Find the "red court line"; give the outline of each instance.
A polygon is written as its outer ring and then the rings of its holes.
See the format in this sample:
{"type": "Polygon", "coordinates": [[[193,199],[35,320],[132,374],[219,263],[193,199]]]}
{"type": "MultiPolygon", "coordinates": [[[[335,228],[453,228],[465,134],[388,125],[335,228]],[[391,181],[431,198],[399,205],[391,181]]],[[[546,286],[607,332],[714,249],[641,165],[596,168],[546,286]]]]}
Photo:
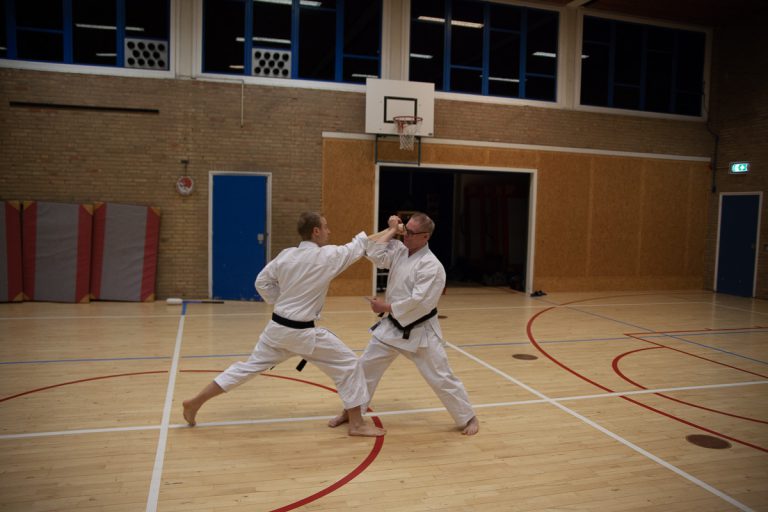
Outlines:
{"type": "Polygon", "coordinates": [[[71,381],[38,388],[6,397],[0,398],[0,403],[8,400],[33,393],[68,385],[93,381],[105,379],[129,376],[164,373],[167,373],[167,370],[161,370],[159,371],[150,371],[129,373],[101,376],[88,378],[71,381]]]}
{"type": "MultiPolygon", "coordinates": [[[[339,489],[361,474],[378,456],[383,446],[384,436],[375,437],[374,445],[366,458],[349,473],[336,482],[316,493],[290,504],[275,509],[270,512],[286,512],[300,507],[317,500],[339,489]]],[[[0,399],[1,402],[37,392],[73,384],[120,377],[153,374],[167,373],[167,370],[138,372],[101,376],[75,380],[30,390],[0,399]]],[[[335,389],[327,386],[302,379],[271,374],[262,373],[263,376],[294,381],[311,385],[336,393],[335,389]]],[[[180,372],[199,373],[209,372],[220,373],[221,370],[180,370],[180,372]]],[[[379,429],[384,427],[379,417],[372,416],[372,421],[379,429]]],[[[367,412],[373,412],[370,408],[367,412]]]]}
{"type": "MultiPolygon", "coordinates": [[[[383,445],[384,436],[375,438],[374,446],[366,459],[351,472],[341,479],[328,487],[314,494],[303,499],[277,509],[274,509],[270,512],[286,512],[295,509],[312,502],[327,495],[345,485],[360,474],[373,462],[380,452],[383,445]]],[[[382,428],[383,426],[379,418],[375,416],[371,418],[377,427],[382,428]]]]}
{"type": "MultiPolygon", "coordinates": [[[[312,495],[306,497],[302,499],[269,512],[286,512],[300,507],[317,500],[331,493],[345,485],[358,476],[374,461],[379,454],[382,448],[384,440],[383,436],[375,438],[374,446],[368,456],[355,468],[349,473],[336,482],[312,495]]],[[[337,393],[335,389],[324,385],[302,379],[265,373],[262,373],[262,375],[280,379],[295,381],[315,386],[332,392],[337,393]]],[[[384,427],[379,417],[373,415],[372,420],[379,429],[384,427]]],[[[188,372],[214,372],[219,373],[221,370],[180,370],[188,372]]],[[[373,412],[369,408],[367,412],[373,412]]]]}
{"type": "MultiPolygon", "coordinates": [[[[747,370],[698,355],[679,349],[665,345],[656,341],[648,340],[630,333],[625,333],[625,335],[637,340],[656,345],[659,347],[671,350],[696,358],[700,359],[723,366],[739,371],[768,379],[768,375],[765,375],[747,370]]],[[[704,332],[702,331],[679,331],[682,332],[704,332]]],[[[647,335],[659,334],[657,333],[643,333],[647,335]]],[[[711,332],[717,332],[717,330],[711,330],[711,332]]],[[[658,332],[662,334],[665,332],[658,332]]],[[[673,332],[672,330],[667,332],[673,332]]],[[[709,330],[705,332],[710,332],[709,330]]]]}
{"type": "MultiPolygon", "coordinates": [[[[558,306],[553,306],[542,310],[534,314],[527,323],[526,328],[526,332],[530,341],[535,348],[554,363],[575,376],[601,389],[610,393],[615,393],[615,391],[597,382],[574,370],[563,363],[547,352],[538,342],[533,334],[532,327],[534,322],[543,314],[556,308],[590,300],[634,296],[632,295],[619,295],[615,296],[597,297],[569,302],[564,303],[558,306]]],[[[763,447],[744,441],[740,440],[672,415],[663,411],[638,401],[628,396],[619,396],[619,398],[676,421],[734,442],[740,444],[768,453],[768,448],[763,447]]]]}
{"type": "MultiPolygon", "coordinates": [[[[768,424],[768,421],[738,415],[710,408],[672,397],[663,393],[654,393],[655,395],[681,404],[719,414],[745,420],[759,423],[768,424]]],[[[628,377],[619,369],[619,361],[626,356],[637,353],[642,351],[658,349],[666,347],[648,347],[623,353],[613,359],[612,366],[616,374],[629,383],[642,389],[649,389],[628,377]]]]}

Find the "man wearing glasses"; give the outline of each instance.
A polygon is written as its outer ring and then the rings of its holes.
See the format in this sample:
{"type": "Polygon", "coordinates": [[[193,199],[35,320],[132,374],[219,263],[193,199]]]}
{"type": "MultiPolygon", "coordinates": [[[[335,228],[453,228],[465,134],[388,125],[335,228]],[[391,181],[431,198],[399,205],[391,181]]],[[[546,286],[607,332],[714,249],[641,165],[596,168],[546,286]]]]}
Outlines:
{"type": "MultiPolygon", "coordinates": [[[[429,248],[428,242],[434,230],[434,223],[425,213],[414,213],[405,226],[403,242],[392,238],[402,232],[402,222],[398,216],[391,216],[388,221],[389,228],[375,242],[369,241],[367,256],[379,268],[389,268],[386,293],[384,301],[376,297],[369,299],[373,311],[384,318],[371,328],[372,337],[359,362],[365,374],[369,394],[371,398],[384,372],[400,353],[412,361],[446,408],[464,435],[475,435],[479,430],[479,424],[463,384],[453,373],[448,363],[436,307],[445,285],[446,277],[444,267],[429,248]]],[[[335,427],[349,421],[346,411],[329,422],[329,426],[335,427]]]]}

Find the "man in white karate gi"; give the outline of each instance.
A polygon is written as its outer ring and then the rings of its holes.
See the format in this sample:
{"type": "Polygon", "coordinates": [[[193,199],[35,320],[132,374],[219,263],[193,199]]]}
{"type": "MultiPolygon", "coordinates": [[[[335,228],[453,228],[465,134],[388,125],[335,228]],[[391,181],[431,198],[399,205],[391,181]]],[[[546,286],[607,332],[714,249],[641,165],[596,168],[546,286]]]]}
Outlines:
{"type": "MultiPolygon", "coordinates": [[[[404,229],[403,243],[393,238],[402,228],[402,222],[396,215],[389,218],[387,231],[374,242],[369,242],[367,256],[379,268],[389,268],[385,299],[369,298],[373,312],[386,315],[371,329],[372,337],[360,360],[366,379],[369,393],[372,398],[382,375],[398,355],[402,354],[414,363],[453,418],[456,425],[466,435],[475,435],[479,430],[479,423],[462,382],[454,375],[447,358],[436,308],[446,282],[445,268],[427,246],[434,229],[434,223],[426,214],[416,213],[411,216],[404,229]]],[[[335,427],[353,419],[345,410],[341,415],[329,421],[329,426],[335,427]]]]}
{"type": "Polygon", "coordinates": [[[330,331],[315,326],[314,322],[320,315],[331,280],[364,255],[369,239],[363,231],[350,242],[342,246],[328,245],[330,230],[324,217],[315,212],[304,212],[299,218],[298,231],[302,239],[298,247],[285,249],[260,272],[255,282],[256,289],[266,302],[274,305],[272,320],[267,324],[247,361],[234,363],[205,387],[194,398],[183,401],[183,416],[190,426],[195,426],[197,413],[202,405],[210,399],[234,388],[291,357],[297,355],[313,363],[334,381],[349,419],[348,435],[373,437],[385,435],[385,431],[365,421],[361,412],[361,406],[366,406],[370,400],[364,376],[355,353],[330,331]]]}

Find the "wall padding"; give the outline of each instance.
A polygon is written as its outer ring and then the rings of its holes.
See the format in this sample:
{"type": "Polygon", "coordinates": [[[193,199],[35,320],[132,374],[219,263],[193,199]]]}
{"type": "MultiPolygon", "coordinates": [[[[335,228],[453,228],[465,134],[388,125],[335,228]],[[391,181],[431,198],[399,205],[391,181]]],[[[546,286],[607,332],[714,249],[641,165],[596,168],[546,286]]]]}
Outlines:
{"type": "Polygon", "coordinates": [[[22,241],[23,275],[24,300],[83,303],[89,301],[89,292],[92,226],[92,206],[88,204],[69,204],[34,201],[24,201],[22,219],[23,233],[22,241]]]}
{"type": "Polygon", "coordinates": [[[22,262],[20,201],[0,201],[0,302],[19,302],[23,299],[22,286],[22,262]]]}
{"type": "Polygon", "coordinates": [[[152,207],[99,202],[94,205],[93,245],[90,290],[91,298],[98,300],[137,301],[153,301],[155,297],[155,287],[157,267],[160,219],[159,210],[152,207]]]}

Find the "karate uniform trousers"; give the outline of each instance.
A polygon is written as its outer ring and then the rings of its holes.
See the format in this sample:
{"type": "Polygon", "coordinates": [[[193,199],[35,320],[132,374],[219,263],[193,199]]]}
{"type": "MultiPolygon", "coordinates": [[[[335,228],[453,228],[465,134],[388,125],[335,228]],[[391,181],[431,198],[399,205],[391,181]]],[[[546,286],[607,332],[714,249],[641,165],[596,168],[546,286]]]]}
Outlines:
{"type": "MultiPolygon", "coordinates": [[[[475,415],[464,385],[454,374],[449,365],[438,317],[433,317],[412,328],[408,339],[403,338],[403,332],[385,317],[372,330],[372,339],[360,359],[364,371],[369,395],[373,396],[380,380],[386,370],[400,354],[414,363],[423,377],[444,405],[458,427],[464,427],[475,415]]],[[[443,266],[427,246],[409,256],[407,248],[398,240],[393,240],[385,244],[369,243],[367,255],[379,268],[389,268],[385,301],[392,305],[392,315],[402,325],[407,325],[426,315],[436,307],[445,285],[445,272],[443,266]]]]}
{"type": "MultiPolygon", "coordinates": [[[[317,327],[302,329],[293,329],[270,320],[261,335],[248,361],[234,363],[214,379],[224,391],[228,391],[289,358],[298,355],[315,365],[333,380],[346,410],[366,404],[370,401],[361,367],[357,364],[358,359],[354,352],[329,330],[317,327]]],[[[360,232],[351,242],[343,246],[328,245],[321,247],[309,241],[302,241],[298,247],[284,250],[262,270],[256,280],[256,288],[266,302],[274,304],[274,312],[284,318],[299,322],[314,321],[319,317],[331,280],[365,254],[367,236],[360,232]]]]}

